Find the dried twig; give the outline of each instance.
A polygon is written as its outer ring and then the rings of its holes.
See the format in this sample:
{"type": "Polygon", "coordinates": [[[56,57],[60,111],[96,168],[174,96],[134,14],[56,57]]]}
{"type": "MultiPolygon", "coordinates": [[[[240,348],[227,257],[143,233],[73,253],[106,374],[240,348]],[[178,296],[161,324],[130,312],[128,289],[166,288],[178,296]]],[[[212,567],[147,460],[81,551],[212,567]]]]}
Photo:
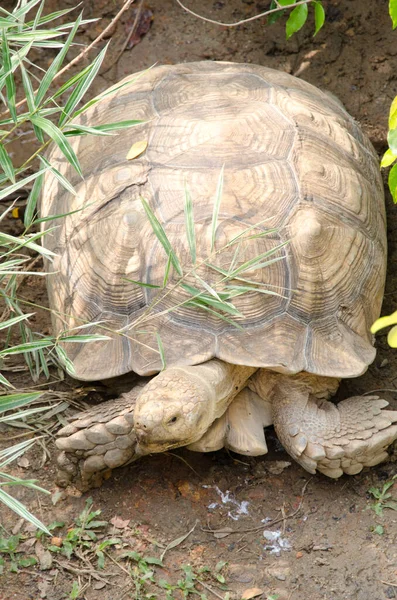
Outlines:
{"type": "Polygon", "coordinates": [[[139,22],[140,17],[142,12],[143,0],[141,0],[137,10],[133,25],[122,46],[115,58],[110,66],[101,71],[101,74],[108,72],[113,65],[118,62],[119,59],[123,53],[127,46],[139,22]]]}
{"type": "Polygon", "coordinates": [[[176,0],[179,5],[187,12],[192,15],[202,20],[213,24],[220,25],[226,27],[236,27],[243,24],[265,17],[281,10],[285,8],[294,8],[301,5],[307,4],[317,0],[302,0],[291,5],[280,7],[280,5],[273,9],[266,11],[245,19],[232,23],[226,23],[214,20],[203,16],[196,13],[184,5],[180,0],[176,0]]]}
{"type": "Polygon", "coordinates": [[[200,580],[198,583],[201,585],[215,596],[221,600],[222,600],[225,598],[219,594],[212,588],[206,583],[200,580]]]}

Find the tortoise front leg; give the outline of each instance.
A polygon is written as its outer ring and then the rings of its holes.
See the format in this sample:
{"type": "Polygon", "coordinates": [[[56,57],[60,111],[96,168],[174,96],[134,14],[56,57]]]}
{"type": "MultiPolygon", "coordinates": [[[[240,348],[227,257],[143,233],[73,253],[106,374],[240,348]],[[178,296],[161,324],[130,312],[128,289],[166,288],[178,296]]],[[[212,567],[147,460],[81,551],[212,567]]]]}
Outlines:
{"type": "Polygon", "coordinates": [[[136,437],[133,424],[133,415],[137,397],[144,386],[139,384],[129,392],[116,399],[107,401],[91,409],[77,415],[72,422],[58,432],[58,438],[55,443],[60,452],[57,458],[58,465],[57,482],[61,487],[65,487],[73,481],[82,489],[99,486],[112,469],[132,462],[141,456],[142,452],[137,449],[136,437]]]}

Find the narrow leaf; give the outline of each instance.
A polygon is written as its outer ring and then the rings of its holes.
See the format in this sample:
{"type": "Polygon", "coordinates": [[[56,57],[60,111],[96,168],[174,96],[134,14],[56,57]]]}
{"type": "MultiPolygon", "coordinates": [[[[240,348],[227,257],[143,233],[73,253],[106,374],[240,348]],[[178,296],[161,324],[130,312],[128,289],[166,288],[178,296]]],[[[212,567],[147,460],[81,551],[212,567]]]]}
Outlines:
{"type": "Polygon", "coordinates": [[[395,164],[391,169],[389,173],[388,179],[388,183],[390,191],[392,195],[394,203],[397,203],[397,164],[395,164]]]}
{"type": "Polygon", "coordinates": [[[0,501],[4,503],[7,507],[33,525],[45,533],[51,536],[51,534],[44,524],[31,513],[28,510],[20,501],[10,495],[2,489],[0,489],[0,501]]]}
{"type": "Polygon", "coordinates": [[[149,220],[153,230],[158,240],[161,244],[175,269],[180,276],[184,275],[183,274],[181,265],[162,226],[148,204],[145,199],[141,197],[141,201],[143,205],[144,209],[149,220]]]}
{"type": "Polygon", "coordinates": [[[159,351],[162,364],[162,370],[166,369],[166,361],[163,343],[159,333],[157,331],[156,334],[157,343],[159,351]]]}
{"type": "Polygon", "coordinates": [[[71,94],[67,101],[59,121],[59,126],[62,126],[65,122],[72,114],[75,107],[77,106],[88,90],[99,71],[109,45],[107,44],[90,65],[84,77],[80,80],[78,84],[71,94]]]}
{"type": "Polygon", "coordinates": [[[291,36],[302,28],[305,23],[307,19],[308,13],[308,9],[307,4],[303,4],[298,6],[292,10],[288,18],[286,25],[286,39],[288,40],[291,36]]]}
{"type": "Polygon", "coordinates": [[[371,327],[370,330],[372,334],[376,333],[380,330],[386,327],[397,324],[397,311],[396,311],[390,315],[378,318],[371,327]]]}
{"type": "Polygon", "coordinates": [[[53,174],[58,180],[64,188],[72,194],[77,196],[77,194],[74,188],[70,182],[53,166],[50,163],[45,157],[41,156],[39,156],[40,159],[43,164],[44,165],[50,169],[53,174]]]}
{"type": "Polygon", "coordinates": [[[185,204],[184,208],[186,233],[188,242],[193,265],[196,263],[196,246],[195,227],[193,205],[191,196],[185,180],[185,204]]]}
{"type": "Polygon", "coordinates": [[[315,20],[315,30],[314,34],[314,38],[323,26],[325,21],[325,11],[320,1],[318,1],[314,3],[315,20]]]}
{"type": "Polygon", "coordinates": [[[32,123],[36,125],[45,131],[57,145],[61,151],[80,176],[83,177],[77,157],[74,151],[66,137],[60,129],[50,121],[47,119],[38,115],[32,115],[31,118],[32,123]]]}
{"type": "Polygon", "coordinates": [[[35,313],[28,313],[30,314],[25,314],[17,316],[2,322],[0,322],[0,330],[5,329],[11,327],[15,324],[23,320],[25,320],[32,316],[35,313]]]}
{"type": "Polygon", "coordinates": [[[7,95],[7,105],[14,123],[17,123],[16,98],[16,89],[14,77],[12,71],[12,66],[6,31],[3,29],[2,42],[2,59],[4,72],[8,73],[5,78],[6,89],[7,95]]]}
{"type": "Polygon", "coordinates": [[[123,280],[132,283],[141,287],[157,289],[161,289],[161,286],[157,285],[150,284],[134,280],[127,278],[123,278],[123,280]]]}
{"type": "Polygon", "coordinates": [[[15,174],[12,162],[3,144],[0,143],[0,165],[5,174],[8,178],[10,180],[15,184],[15,174]]]}
{"type": "Polygon", "coordinates": [[[24,187],[29,182],[34,180],[46,171],[46,168],[35,173],[4,189],[0,190],[0,200],[10,195],[15,191],[24,187]]]}
{"type": "Polygon", "coordinates": [[[171,549],[176,547],[186,540],[189,535],[194,531],[197,525],[197,520],[195,524],[186,534],[185,534],[175,539],[169,543],[163,551],[160,557],[160,561],[162,562],[165,555],[167,551],[171,549]]]}
{"type": "Polygon", "coordinates": [[[392,153],[396,155],[397,153],[397,127],[393,129],[389,130],[387,138],[389,146],[390,149],[392,153]]]}
{"type": "Polygon", "coordinates": [[[396,0],[389,0],[389,14],[391,18],[392,22],[392,26],[394,30],[397,26],[397,4],[396,0]]]}
{"type": "Polygon", "coordinates": [[[220,205],[222,197],[223,190],[224,174],[224,165],[223,165],[218,179],[217,188],[214,202],[212,218],[211,231],[211,251],[214,249],[215,245],[216,232],[217,228],[218,220],[220,205]]]}
{"type": "Polygon", "coordinates": [[[28,198],[25,211],[24,218],[24,224],[27,229],[31,225],[34,218],[35,213],[43,182],[44,176],[44,172],[38,176],[34,183],[31,191],[28,198]]]}
{"type": "Polygon", "coordinates": [[[80,14],[77,18],[75,24],[72,29],[62,48],[59,53],[52,62],[49,68],[46,72],[41,82],[36,95],[36,102],[38,106],[41,103],[56,74],[60,69],[65,57],[72,42],[81,23],[82,15],[80,14]]]}

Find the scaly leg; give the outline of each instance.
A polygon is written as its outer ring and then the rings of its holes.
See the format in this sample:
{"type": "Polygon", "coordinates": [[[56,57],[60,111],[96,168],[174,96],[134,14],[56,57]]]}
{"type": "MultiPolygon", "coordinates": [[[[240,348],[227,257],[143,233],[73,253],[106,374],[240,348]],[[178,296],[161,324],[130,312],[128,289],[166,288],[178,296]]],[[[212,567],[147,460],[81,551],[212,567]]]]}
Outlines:
{"type": "MultiPolygon", "coordinates": [[[[308,471],[313,473],[317,470],[332,478],[339,478],[343,473],[355,474],[361,471],[364,466],[373,466],[387,459],[388,455],[386,449],[397,437],[397,411],[382,410],[387,406],[388,402],[376,396],[358,396],[347,399],[336,405],[312,394],[312,387],[309,379],[305,382],[286,376],[280,376],[272,398],[274,426],[280,440],[289,454],[308,471]]],[[[313,381],[321,379],[313,375],[313,381]]]]}
{"type": "Polygon", "coordinates": [[[58,466],[57,481],[58,485],[65,487],[73,481],[77,481],[80,488],[86,489],[99,486],[111,469],[130,463],[142,455],[137,450],[136,438],[133,425],[133,417],[136,400],[143,387],[139,385],[117,399],[105,402],[87,411],[77,414],[72,422],[58,432],[56,443],[57,448],[61,451],[57,458],[58,466]]]}

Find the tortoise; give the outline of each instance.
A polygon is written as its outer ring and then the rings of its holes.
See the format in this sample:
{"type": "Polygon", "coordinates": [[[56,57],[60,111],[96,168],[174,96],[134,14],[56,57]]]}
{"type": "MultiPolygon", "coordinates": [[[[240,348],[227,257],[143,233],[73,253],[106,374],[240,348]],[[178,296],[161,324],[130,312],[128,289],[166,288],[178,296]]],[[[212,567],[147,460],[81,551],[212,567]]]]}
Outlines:
{"type": "Polygon", "coordinates": [[[335,404],[329,401],[342,379],[360,376],[376,356],[370,326],[380,313],[385,279],[386,245],[384,197],[377,156],[368,138],[336,98],[293,76],[261,66],[218,62],[200,62],[160,66],[127,78],[79,118],[83,126],[134,119],[142,122],[111,137],[79,136],[71,141],[85,175],[82,181],[56,147],[49,160],[74,185],[78,195],[72,196],[51,173],[46,174],[40,216],[67,214],[52,231],[50,220],[44,223],[46,247],[57,255],[49,265],[48,290],[55,334],[85,325],[82,334],[107,333],[109,340],[63,344],[79,380],[109,379],[132,371],[141,376],[156,376],[125,394],[85,412],[60,431],[56,444],[59,450],[60,483],[64,484],[77,474],[91,484],[107,470],[128,463],[145,454],[183,446],[196,451],[212,451],[225,447],[247,456],[267,453],[264,427],[272,425],[288,453],[311,474],[319,471],[332,478],[356,473],[387,458],[386,448],[397,438],[397,412],[384,410],[388,403],[377,396],[356,396],[335,404]],[[138,142],[148,143],[144,153],[127,160],[130,147],[138,142]],[[158,229],[159,222],[171,247],[167,249],[158,229]],[[193,213],[187,210],[187,197],[191,198],[193,213]]]}

